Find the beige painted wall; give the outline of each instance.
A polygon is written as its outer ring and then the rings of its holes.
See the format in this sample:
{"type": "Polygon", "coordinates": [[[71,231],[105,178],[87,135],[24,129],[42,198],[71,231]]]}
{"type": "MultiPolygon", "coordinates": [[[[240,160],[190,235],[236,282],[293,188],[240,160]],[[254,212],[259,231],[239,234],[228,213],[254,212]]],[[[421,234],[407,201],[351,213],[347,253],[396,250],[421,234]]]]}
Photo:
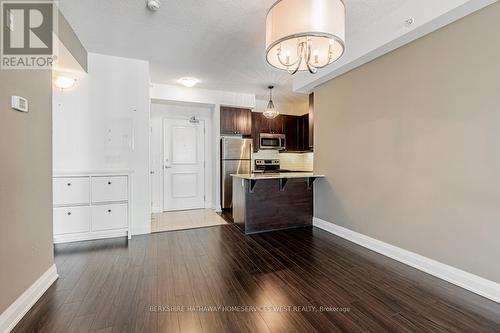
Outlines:
{"type": "Polygon", "coordinates": [[[500,38],[500,2],[491,6],[329,82],[315,91],[315,171],[326,174],[328,179],[316,183],[315,202],[315,216],[372,237],[492,280],[500,283],[500,38]]]}
{"type": "MultiPolygon", "coordinates": [[[[288,103],[274,102],[280,114],[292,115],[301,116],[308,113],[309,109],[308,110],[309,104],[307,95],[304,95],[304,102],[288,103]]],[[[263,112],[266,108],[269,101],[267,100],[256,100],[256,104],[254,112],[263,112]]]]}
{"type": "Polygon", "coordinates": [[[47,70],[0,70],[0,276],[0,314],[12,303],[53,264],[52,225],[52,147],[51,143],[52,113],[51,71],[47,70]],[[10,95],[21,95],[29,100],[29,113],[14,112],[10,107],[10,95]]]}

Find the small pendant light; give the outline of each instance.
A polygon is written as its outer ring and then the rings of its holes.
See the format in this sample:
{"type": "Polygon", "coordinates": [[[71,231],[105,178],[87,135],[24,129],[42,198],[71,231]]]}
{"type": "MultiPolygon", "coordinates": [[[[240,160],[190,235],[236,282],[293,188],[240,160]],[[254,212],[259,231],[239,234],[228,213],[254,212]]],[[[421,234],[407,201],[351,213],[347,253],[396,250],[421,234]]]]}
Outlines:
{"type": "Polygon", "coordinates": [[[266,108],[263,113],[264,116],[269,119],[273,119],[277,117],[279,114],[279,113],[273,102],[272,97],[272,90],[274,87],[275,86],[268,86],[270,98],[266,108]]]}

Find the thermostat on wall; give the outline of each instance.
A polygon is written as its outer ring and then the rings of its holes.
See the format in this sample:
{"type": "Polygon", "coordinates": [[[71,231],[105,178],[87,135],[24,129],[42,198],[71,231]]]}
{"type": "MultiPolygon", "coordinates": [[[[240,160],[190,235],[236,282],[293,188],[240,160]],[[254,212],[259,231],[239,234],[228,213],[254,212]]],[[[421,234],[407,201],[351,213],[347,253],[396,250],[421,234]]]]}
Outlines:
{"type": "Polygon", "coordinates": [[[16,110],[19,111],[24,112],[28,112],[28,100],[25,98],[18,96],[12,96],[11,99],[11,107],[16,110]]]}

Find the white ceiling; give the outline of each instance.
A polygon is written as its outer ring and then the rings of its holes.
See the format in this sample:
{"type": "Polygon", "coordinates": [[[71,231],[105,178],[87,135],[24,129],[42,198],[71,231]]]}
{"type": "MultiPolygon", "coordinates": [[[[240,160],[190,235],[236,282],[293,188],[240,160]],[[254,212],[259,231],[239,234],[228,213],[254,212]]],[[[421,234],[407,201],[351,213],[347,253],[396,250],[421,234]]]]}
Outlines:
{"type": "MultiPolygon", "coordinates": [[[[156,13],[146,9],[145,0],[59,0],[61,9],[88,51],[93,52],[142,59],[150,61],[152,83],[177,84],[176,79],[185,76],[192,76],[201,79],[200,88],[257,94],[257,99],[266,99],[268,94],[266,86],[273,83],[276,87],[276,100],[283,102],[304,102],[307,96],[292,92],[292,77],[286,73],[272,68],[265,62],[265,15],[274,0],[162,0],[162,8],[156,13]]],[[[364,39],[377,35],[376,27],[380,22],[389,23],[398,20],[394,30],[401,25],[401,18],[412,17],[415,6],[425,11],[432,11],[437,0],[345,0],[347,11],[347,50],[352,42],[359,45],[364,39]]],[[[466,0],[438,0],[441,5],[453,6],[466,0]]],[[[305,86],[320,77],[300,76],[305,86]]]]}
{"type": "Polygon", "coordinates": [[[369,12],[369,8],[361,5],[362,1],[349,1],[351,10],[348,14],[348,21],[351,13],[355,13],[366,20],[354,20],[355,26],[349,21],[346,42],[347,47],[344,56],[333,64],[321,70],[315,75],[300,73],[294,77],[293,90],[305,92],[310,91],[319,85],[363,64],[436,30],[497,1],[497,0],[412,0],[386,2],[383,16],[369,12]],[[410,26],[405,22],[410,19],[414,20],[410,26]]]}

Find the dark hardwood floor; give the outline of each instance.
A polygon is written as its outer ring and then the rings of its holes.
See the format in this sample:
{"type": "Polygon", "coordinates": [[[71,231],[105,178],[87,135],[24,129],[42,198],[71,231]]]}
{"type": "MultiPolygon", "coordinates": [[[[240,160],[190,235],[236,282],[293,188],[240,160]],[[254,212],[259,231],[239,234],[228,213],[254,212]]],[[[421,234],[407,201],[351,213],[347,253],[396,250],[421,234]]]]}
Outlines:
{"type": "Polygon", "coordinates": [[[230,223],[234,223],[234,221],[232,215],[232,210],[225,210],[216,214],[220,215],[226,222],[230,223]]]}
{"type": "Polygon", "coordinates": [[[258,332],[500,332],[500,305],[315,228],[307,228],[245,236],[231,224],[215,227],[137,236],[130,241],[119,239],[73,243],[55,246],[55,258],[60,277],[18,325],[13,332],[258,332]],[[216,310],[202,307],[225,306],[216,310]],[[270,306],[284,306],[274,310],[270,306]],[[330,307],[327,311],[319,307],[330,307]]]}

